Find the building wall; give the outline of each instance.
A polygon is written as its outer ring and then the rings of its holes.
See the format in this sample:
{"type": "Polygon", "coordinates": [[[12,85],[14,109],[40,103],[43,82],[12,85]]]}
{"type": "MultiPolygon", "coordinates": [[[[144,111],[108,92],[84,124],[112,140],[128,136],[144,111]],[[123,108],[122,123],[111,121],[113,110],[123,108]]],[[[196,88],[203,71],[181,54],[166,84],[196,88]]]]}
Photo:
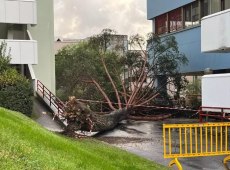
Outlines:
{"type": "Polygon", "coordinates": [[[196,0],[147,0],[147,19],[151,19],[157,16],[172,10],[187,4],[192,2],[196,0]]]}
{"type": "MultiPolygon", "coordinates": [[[[197,25],[197,26],[179,31],[160,35],[162,37],[171,35],[175,36],[178,43],[178,45],[180,52],[185,54],[189,61],[189,65],[181,67],[181,72],[184,73],[189,73],[194,74],[203,72],[206,68],[211,68],[212,70],[216,70],[229,69],[230,67],[230,54],[228,53],[201,53],[201,29],[200,25],[197,25]]],[[[185,5],[194,1],[195,0],[173,0],[173,2],[170,0],[147,0],[147,10],[148,18],[149,20],[153,20],[153,31],[155,26],[154,24],[154,20],[153,18],[160,15],[180,7],[185,5]]]]}
{"type": "Polygon", "coordinates": [[[33,39],[38,41],[38,65],[33,65],[34,72],[37,79],[38,79],[49,89],[54,93],[55,93],[55,67],[54,46],[54,17],[53,4],[53,0],[37,0],[37,25],[28,27],[33,39]]]}
{"type": "MultiPolygon", "coordinates": [[[[206,68],[210,68],[213,70],[226,69],[230,68],[230,53],[201,53],[201,30],[200,26],[196,26],[198,27],[188,29],[170,34],[171,36],[172,34],[176,38],[180,52],[185,54],[189,61],[188,65],[181,68],[181,72],[185,73],[198,72],[203,72],[206,68]]],[[[164,36],[168,36],[169,34],[167,34],[164,36]]]]}

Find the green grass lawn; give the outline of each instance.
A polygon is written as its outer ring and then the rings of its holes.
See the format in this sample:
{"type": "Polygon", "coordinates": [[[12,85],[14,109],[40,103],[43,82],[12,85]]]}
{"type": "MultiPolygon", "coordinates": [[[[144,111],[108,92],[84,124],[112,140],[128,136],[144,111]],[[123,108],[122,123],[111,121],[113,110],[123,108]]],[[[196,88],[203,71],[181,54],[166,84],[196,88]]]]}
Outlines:
{"type": "Polygon", "coordinates": [[[118,169],[131,170],[138,169],[142,170],[147,169],[160,169],[162,170],[167,168],[124,151],[113,147],[96,140],[88,139],[73,140],[50,132],[43,128],[27,117],[19,113],[0,108],[0,170],[9,170],[13,169],[18,170],[38,170],[58,170],[87,169],[91,170],[98,169],[107,170],[118,169]]]}

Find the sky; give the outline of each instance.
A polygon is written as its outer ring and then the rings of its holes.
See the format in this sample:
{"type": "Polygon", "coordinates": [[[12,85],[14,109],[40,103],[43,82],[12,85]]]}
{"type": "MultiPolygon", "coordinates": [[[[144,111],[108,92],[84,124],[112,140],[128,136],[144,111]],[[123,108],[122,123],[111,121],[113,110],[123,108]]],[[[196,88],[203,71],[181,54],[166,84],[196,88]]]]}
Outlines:
{"type": "Polygon", "coordinates": [[[117,34],[133,35],[138,33],[144,36],[151,31],[151,21],[147,21],[146,6],[146,0],[55,0],[54,3],[55,27],[55,37],[78,39],[85,38],[99,33],[105,28],[116,30],[117,34]]]}

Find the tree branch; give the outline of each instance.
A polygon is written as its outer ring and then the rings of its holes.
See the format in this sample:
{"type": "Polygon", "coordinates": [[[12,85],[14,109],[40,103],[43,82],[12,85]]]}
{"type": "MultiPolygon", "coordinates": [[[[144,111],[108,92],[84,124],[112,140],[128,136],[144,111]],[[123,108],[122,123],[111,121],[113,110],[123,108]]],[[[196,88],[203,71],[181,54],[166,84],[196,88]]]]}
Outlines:
{"type": "Polygon", "coordinates": [[[109,98],[99,84],[96,80],[92,79],[91,83],[92,81],[93,85],[94,83],[95,85],[100,92],[108,103],[109,107],[113,110],[115,110],[113,111],[117,110],[112,104],[111,100],[109,98]]]}
{"type": "Polygon", "coordinates": [[[118,104],[119,109],[123,109],[122,108],[120,97],[118,93],[118,91],[115,85],[113,80],[110,75],[104,60],[102,56],[101,55],[101,60],[105,71],[111,83],[117,98],[118,104]]]}

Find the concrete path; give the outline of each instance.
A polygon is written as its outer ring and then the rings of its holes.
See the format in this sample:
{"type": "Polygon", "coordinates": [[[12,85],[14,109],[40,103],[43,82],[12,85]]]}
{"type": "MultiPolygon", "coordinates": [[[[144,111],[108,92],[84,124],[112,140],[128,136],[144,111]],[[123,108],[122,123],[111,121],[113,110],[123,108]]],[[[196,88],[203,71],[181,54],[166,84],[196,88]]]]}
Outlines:
{"type": "Polygon", "coordinates": [[[36,97],[34,100],[33,112],[34,114],[34,120],[38,123],[40,124],[47,129],[54,132],[62,132],[63,130],[62,126],[57,123],[57,122],[53,120],[53,118],[52,114],[45,104],[37,99],[36,97]]]}

